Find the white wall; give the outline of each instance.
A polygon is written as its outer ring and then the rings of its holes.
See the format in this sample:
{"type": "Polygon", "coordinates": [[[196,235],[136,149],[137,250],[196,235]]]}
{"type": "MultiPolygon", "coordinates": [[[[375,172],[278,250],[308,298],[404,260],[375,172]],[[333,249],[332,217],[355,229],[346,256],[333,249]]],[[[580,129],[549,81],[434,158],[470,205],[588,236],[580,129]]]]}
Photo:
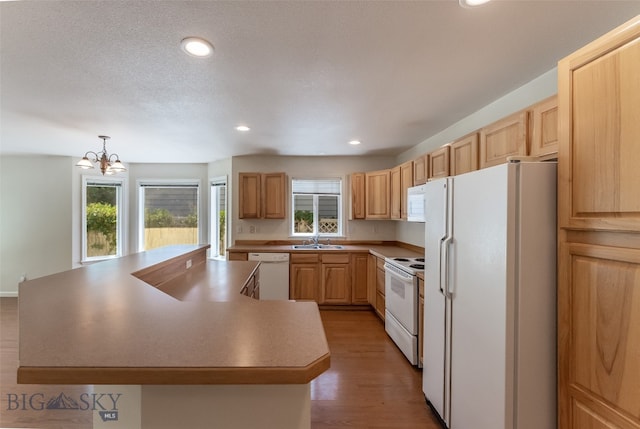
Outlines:
{"type": "Polygon", "coordinates": [[[71,157],[35,156],[1,156],[0,161],[0,296],[17,296],[19,278],[24,275],[29,279],[35,278],[70,269],[72,265],[71,245],[72,235],[72,205],[71,201],[72,161],[71,157]]]}
{"type": "Polygon", "coordinates": [[[398,156],[397,162],[401,163],[429,152],[494,122],[510,114],[528,107],[557,93],[557,68],[554,68],[515,90],[497,99],[493,102],[457,122],[398,156]]]}
{"type": "MultiPolygon", "coordinates": [[[[237,182],[239,172],[287,172],[289,190],[291,178],[343,178],[343,213],[346,220],[350,191],[350,184],[348,180],[348,175],[355,172],[370,171],[392,167],[396,161],[393,157],[373,156],[313,157],[251,156],[233,157],[232,162],[232,182],[237,182]]],[[[291,226],[290,221],[290,216],[283,220],[246,220],[237,218],[238,192],[232,192],[233,218],[230,244],[240,240],[276,240],[289,239],[291,226]],[[251,227],[255,227],[255,232],[251,233],[251,227]]],[[[347,221],[343,230],[346,240],[395,240],[395,221],[347,221]]],[[[286,206],[290,211],[290,198],[286,206]]]]}
{"type": "MultiPolygon", "coordinates": [[[[521,110],[557,93],[557,69],[554,68],[528,83],[496,100],[483,108],[466,117],[437,134],[427,139],[399,156],[396,160],[396,165],[429,152],[494,122],[515,112],[521,110]]],[[[395,235],[396,240],[418,246],[424,247],[424,225],[419,223],[398,222],[395,235]]]]}

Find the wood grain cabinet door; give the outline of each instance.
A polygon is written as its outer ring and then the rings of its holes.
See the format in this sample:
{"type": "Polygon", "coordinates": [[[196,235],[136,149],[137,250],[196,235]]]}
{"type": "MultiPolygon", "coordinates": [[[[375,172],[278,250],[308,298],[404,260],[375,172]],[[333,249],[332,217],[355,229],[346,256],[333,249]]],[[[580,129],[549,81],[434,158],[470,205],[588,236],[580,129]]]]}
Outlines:
{"type": "Polygon", "coordinates": [[[450,172],[449,170],[450,166],[450,145],[445,145],[429,154],[429,178],[438,178],[445,177],[449,176],[450,172]]]}
{"type": "Polygon", "coordinates": [[[385,170],[366,172],[366,219],[390,219],[390,193],[391,189],[390,174],[390,170],[385,170]]]}
{"type": "Polygon", "coordinates": [[[408,161],[400,165],[400,171],[401,193],[400,198],[401,202],[400,213],[400,218],[407,220],[407,196],[408,188],[414,186],[414,180],[413,175],[414,171],[413,166],[413,161],[408,161]]]}
{"type": "Polygon", "coordinates": [[[480,130],[480,159],[479,164],[481,169],[500,164],[505,163],[509,156],[527,156],[528,118],[528,111],[521,111],[500,120],[480,130]]]}
{"type": "Polygon", "coordinates": [[[368,254],[364,253],[359,254],[355,253],[351,255],[351,264],[350,268],[351,280],[351,304],[368,304],[368,254]]]}
{"type": "Polygon", "coordinates": [[[620,35],[617,49],[611,50],[616,40],[595,44],[574,57],[570,56],[559,63],[559,97],[560,135],[562,154],[559,158],[560,178],[559,201],[569,203],[561,205],[560,220],[562,226],[582,228],[595,228],[609,230],[640,230],[640,38],[631,36],[630,31],[638,32],[639,24],[620,35]]]}
{"type": "Polygon", "coordinates": [[[294,263],[290,265],[290,297],[294,300],[300,300],[319,301],[320,267],[318,263],[294,263]]]}
{"type": "Polygon", "coordinates": [[[451,144],[450,163],[450,173],[452,176],[468,172],[477,170],[479,163],[478,151],[479,141],[478,133],[473,133],[457,140],[451,144]]]}
{"type": "Polygon", "coordinates": [[[261,173],[239,173],[239,219],[256,219],[261,217],[261,173]]]}
{"type": "Polygon", "coordinates": [[[413,160],[414,172],[413,177],[414,175],[414,185],[420,185],[426,183],[429,176],[429,170],[428,172],[429,162],[429,155],[425,154],[413,160]]]}
{"type": "Polygon", "coordinates": [[[366,202],[365,185],[365,173],[354,173],[350,175],[351,189],[351,219],[365,219],[366,215],[365,206],[366,202]]]}
{"type": "Polygon", "coordinates": [[[560,316],[559,343],[560,362],[559,369],[560,429],[611,428],[640,429],[640,249],[629,249],[578,243],[568,243],[561,246],[560,263],[561,281],[564,286],[559,291],[559,312],[560,316]]]}
{"type": "Polygon", "coordinates": [[[401,177],[401,172],[400,165],[391,169],[390,170],[390,180],[391,184],[390,199],[390,219],[400,219],[401,217],[402,190],[401,177]]]}
{"type": "MultiPolygon", "coordinates": [[[[331,262],[323,262],[326,260],[332,261],[324,256],[334,256],[332,255],[323,255],[323,259],[321,271],[322,279],[320,304],[351,304],[351,280],[349,263],[331,262]]],[[[349,255],[345,254],[345,256],[348,262],[349,255]]]]}
{"type": "Polygon", "coordinates": [[[285,173],[267,173],[262,176],[263,195],[262,206],[262,217],[266,219],[286,219],[286,212],[285,208],[287,199],[286,188],[286,177],[285,173]]]}
{"type": "Polygon", "coordinates": [[[540,157],[557,153],[558,149],[558,120],[557,97],[553,96],[531,107],[531,122],[532,136],[529,154],[532,156],[540,157]]]}

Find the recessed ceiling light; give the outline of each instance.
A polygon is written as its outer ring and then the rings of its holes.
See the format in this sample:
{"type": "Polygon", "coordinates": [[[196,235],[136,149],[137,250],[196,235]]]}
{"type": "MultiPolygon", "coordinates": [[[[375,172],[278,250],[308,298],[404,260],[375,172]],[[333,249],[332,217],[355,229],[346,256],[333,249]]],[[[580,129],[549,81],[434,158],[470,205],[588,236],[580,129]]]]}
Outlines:
{"type": "Polygon", "coordinates": [[[460,7],[461,6],[467,8],[469,8],[482,5],[490,1],[491,0],[459,0],[460,7]]]}
{"type": "Polygon", "coordinates": [[[235,128],[238,131],[245,132],[250,130],[250,127],[244,125],[240,125],[235,128]]]}
{"type": "Polygon", "coordinates": [[[201,58],[210,56],[213,52],[213,47],[211,43],[203,39],[194,37],[189,37],[181,40],[181,47],[183,51],[192,56],[201,58]]]}
{"type": "Polygon", "coordinates": [[[358,145],[362,143],[358,140],[353,140],[348,143],[351,145],[358,145]]]}

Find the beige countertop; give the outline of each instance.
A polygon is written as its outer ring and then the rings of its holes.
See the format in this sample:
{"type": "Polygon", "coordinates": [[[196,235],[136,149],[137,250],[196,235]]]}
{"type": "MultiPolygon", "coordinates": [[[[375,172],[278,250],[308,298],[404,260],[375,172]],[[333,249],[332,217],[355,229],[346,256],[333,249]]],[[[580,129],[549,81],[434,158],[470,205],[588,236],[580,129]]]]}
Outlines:
{"type": "Polygon", "coordinates": [[[424,257],[424,253],[419,251],[415,246],[411,248],[393,244],[379,244],[376,242],[369,244],[365,243],[351,244],[343,244],[337,241],[331,243],[342,245],[342,249],[294,249],[292,244],[271,244],[267,243],[261,244],[245,244],[235,245],[228,248],[228,252],[276,252],[299,253],[314,253],[337,252],[362,252],[371,253],[379,257],[424,257]]]}
{"type": "Polygon", "coordinates": [[[24,282],[19,288],[19,383],[58,384],[294,384],[307,383],[329,368],[330,355],[317,305],[311,302],[255,301],[238,293],[257,265],[255,262],[222,262],[210,261],[194,266],[184,274],[161,285],[162,291],[130,274],[191,252],[205,251],[207,246],[174,246],[132,255],[24,282]]]}

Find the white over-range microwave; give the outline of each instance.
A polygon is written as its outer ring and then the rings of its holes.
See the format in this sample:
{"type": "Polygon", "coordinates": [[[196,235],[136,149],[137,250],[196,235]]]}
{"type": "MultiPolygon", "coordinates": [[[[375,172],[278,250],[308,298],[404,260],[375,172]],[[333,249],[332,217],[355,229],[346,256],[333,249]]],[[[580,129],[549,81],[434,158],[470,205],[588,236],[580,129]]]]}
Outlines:
{"type": "Polygon", "coordinates": [[[425,185],[418,185],[420,186],[409,187],[407,193],[407,221],[416,222],[425,222],[425,185]]]}

